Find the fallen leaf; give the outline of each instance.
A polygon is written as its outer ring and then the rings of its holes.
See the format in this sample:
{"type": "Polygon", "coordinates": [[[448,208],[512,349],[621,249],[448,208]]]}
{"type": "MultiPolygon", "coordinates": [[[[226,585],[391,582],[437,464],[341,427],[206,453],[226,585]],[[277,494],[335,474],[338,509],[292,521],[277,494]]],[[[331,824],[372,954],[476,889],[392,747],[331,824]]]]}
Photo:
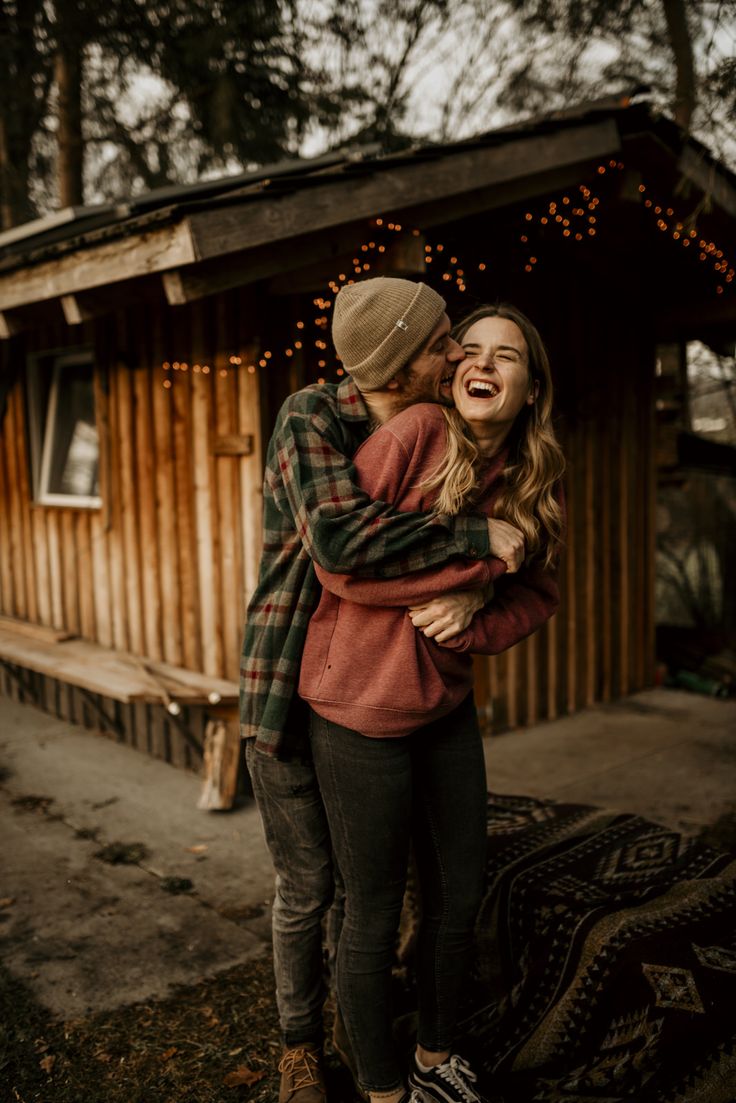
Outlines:
{"type": "Polygon", "coordinates": [[[205,852],[209,849],[207,844],[197,844],[192,846],[184,848],[186,852],[197,854],[205,852]]]}
{"type": "Polygon", "coordinates": [[[166,1061],[170,1059],[177,1051],[177,1046],[172,1046],[164,1052],[161,1056],[161,1061],[166,1061]]]}
{"type": "Polygon", "coordinates": [[[49,1055],[40,1060],[40,1067],[48,1074],[50,1074],[53,1068],[56,1059],[54,1055],[49,1055]]]}
{"type": "Polygon", "coordinates": [[[228,1055],[231,1056],[235,1056],[242,1052],[244,1047],[242,1046],[236,1048],[229,1051],[228,1050],[228,1055]]]}
{"type": "Polygon", "coordinates": [[[0,899],[0,909],[7,908],[11,906],[16,902],[16,898],[12,897],[7,897],[0,899]]]}
{"type": "Polygon", "coordinates": [[[228,1073],[224,1079],[224,1085],[228,1087],[234,1087],[242,1085],[251,1085],[263,1079],[265,1075],[265,1071],[255,1071],[246,1066],[239,1066],[234,1072],[228,1073]]]}

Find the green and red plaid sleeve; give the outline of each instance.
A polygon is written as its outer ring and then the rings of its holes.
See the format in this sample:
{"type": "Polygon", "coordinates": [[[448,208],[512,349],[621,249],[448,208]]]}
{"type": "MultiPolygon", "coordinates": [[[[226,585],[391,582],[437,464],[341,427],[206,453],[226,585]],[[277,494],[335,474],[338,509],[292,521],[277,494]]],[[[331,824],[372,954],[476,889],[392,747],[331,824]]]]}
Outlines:
{"type": "Polygon", "coordinates": [[[264,484],[264,539],[259,581],[248,608],[241,664],[241,726],[244,737],[256,737],[259,750],[283,757],[303,733],[292,730],[293,703],[308,620],[318,602],[320,592],[312,561],[335,573],[359,572],[372,577],[395,577],[442,563],[452,556],[486,557],[490,552],[486,517],[440,518],[430,514],[400,512],[382,502],[374,502],[359,488],[351,457],[368,434],[367,412],[358,391],[349,379],[340,384],[308,387],[291,396],[282,407],[269,445],[264,484]]]}

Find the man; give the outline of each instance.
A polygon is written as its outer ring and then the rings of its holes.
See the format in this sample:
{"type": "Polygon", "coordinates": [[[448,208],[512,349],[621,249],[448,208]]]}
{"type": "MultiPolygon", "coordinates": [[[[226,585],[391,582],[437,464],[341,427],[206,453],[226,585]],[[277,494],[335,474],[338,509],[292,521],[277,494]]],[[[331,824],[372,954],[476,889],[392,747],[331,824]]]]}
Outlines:
{"type": "MultiPolygon", "coordinates": [[[[296,693],[307,623],[320,598],[312,559],[329,571],[392,577],[441,563],[454,556],[500,556],[515,571],[523,559],[523,538],[513,526],[481,516],[438,517],[431,514],[399,512],[371,499],[357,486],[351,457],[373,428],[414,402],[451,403],[451,377],[464,352],[452,338],[444,300],[427,285],[399,279],[377,278],[344,287],[336,298],[333,315],[333,342],[349,376],[341,383],[307,387],[288,398],[280,411],[268,449],[264,487],[264,542],[259,581],[248,609],[241,667],[241,716],[248,766],[277,875],[273,919],[273,945],[278,1007],[284,1045],[279,1103],[324,1103],[324,1084],[321,1067],[323,983],[321,919],[333,900],[332,855],[326,820],[309,752],[304,708],[296,693]]],[[[484,594],[475,591],[447,596],[411,614],[415,625],[439,640],[461,631],[484,602],[484,594]]]]}

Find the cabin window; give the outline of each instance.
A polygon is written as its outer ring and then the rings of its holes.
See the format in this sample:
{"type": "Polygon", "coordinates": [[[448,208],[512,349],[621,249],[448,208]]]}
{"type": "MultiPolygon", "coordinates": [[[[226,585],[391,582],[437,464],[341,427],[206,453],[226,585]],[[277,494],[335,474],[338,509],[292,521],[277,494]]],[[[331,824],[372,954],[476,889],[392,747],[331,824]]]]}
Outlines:
{"type": "Polygon", "coordinates": [[[88,350],[38,357],[29,376],[32,454],[34,462],[35,497],[40,504],[89,507],[100,507],[99,472],[99,440],[94,390],[94,371],[92,355],[88,350]]]}

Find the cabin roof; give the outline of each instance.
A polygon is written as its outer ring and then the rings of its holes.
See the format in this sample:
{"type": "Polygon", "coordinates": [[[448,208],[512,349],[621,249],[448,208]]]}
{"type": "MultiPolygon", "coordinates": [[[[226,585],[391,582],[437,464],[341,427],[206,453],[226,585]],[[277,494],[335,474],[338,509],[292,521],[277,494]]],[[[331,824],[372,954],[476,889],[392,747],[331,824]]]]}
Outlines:
{"type": "Polygon", "coordinates": [[[85,310],[78,297],[99,295],[105,287],[155,278],[163,281],[167,299],[172,306],[238,283],[246,283],[298,267],[300,256],[314,263],[352,247],[337,239],[355,234],[355,227],[378,215],[400,216],[426,228],[541,195],[591,172],[601,160],[623,159],[628,169],[658,175],[672,193],[684,182],[731,237],[736,226],[736,176],[701,144],[645,101],[622,96],[578,105],[451,143],[425,143],[387,155],[374,146],[348,147],[311,160],[288,160],[235,176],[158,189],[123,202],[61,211],[0,234],[0,336],[13,335],[13,312],[59,299],[69,322],[81,320],[85,310]]]}
{"type": "MultiPolygon", "coordinates": [[[[647,103],[632,103],[626,96],[586,103],[488,131],[477,136],[454,142],[417,144],[399,153],[383,154],[376,145],[346,147],[313,159],[288,159],[239,174],[189,184],[165,186],[121,202],[69,208],[0,233],[0,270],[14,268],[153,226],[159,227],[192,212],[237,204],[266,203],[279,196],[338,181],[346,185],[357,178],[376,175],[392,168],[440,160],[458,153],[490,149],[515,140],[543,136],[610,119],[614,121],[621,134],[634,135],[638,130],[647,131],[674,154],[687,145],[706,166],[736,190],[736,175],[716,159],[702,143],[687,137],[670,118],[652,109],[647,103]]],[[[518,176],[526,175],[529,166],[520,163],[518,176]]]]}

